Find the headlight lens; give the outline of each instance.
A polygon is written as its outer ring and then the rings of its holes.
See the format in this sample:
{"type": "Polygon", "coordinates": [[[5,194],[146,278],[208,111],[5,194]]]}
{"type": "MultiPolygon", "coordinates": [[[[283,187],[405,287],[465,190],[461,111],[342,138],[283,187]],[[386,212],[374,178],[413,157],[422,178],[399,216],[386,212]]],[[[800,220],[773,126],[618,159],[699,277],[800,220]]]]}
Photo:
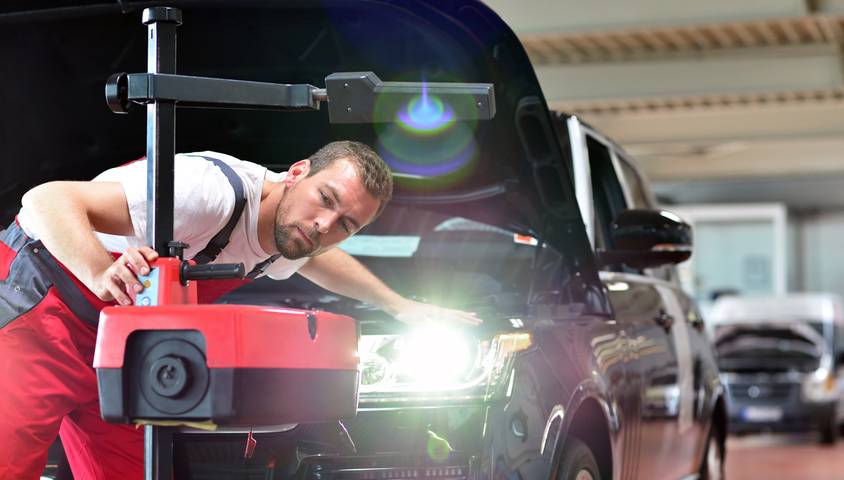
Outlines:
{"type": "Polygon", "coordinates": [[[471,338],[459,331],[444,327],[417,329],[404,335],[362,335],[359,345],[362,368],[362,378],[361,393],[417,392],[452,391],[493,385],[514,353],[528,348],[531,344],[530,334],[526,333],[513,333],[498,335],[492,339],[480,340],[471,338]]]}
{"type": "Polygon", "coordinates": [[[398,378],[407,381],[424,385],[449,385],[464,378],[470,366],[476,361],[478,347],[457,333],[444,329],[424,329],[396,339],[396,346],[399,354],[392,366],[398,378]]]}
{"type": "Polygon", "coordinates": [[[810,375],[805,378],[803,384],[803,395],[805,399],[815,401],[824,401],[836,398],[837,394],[835,374],[827,368],[821,367],[810,375]]]}

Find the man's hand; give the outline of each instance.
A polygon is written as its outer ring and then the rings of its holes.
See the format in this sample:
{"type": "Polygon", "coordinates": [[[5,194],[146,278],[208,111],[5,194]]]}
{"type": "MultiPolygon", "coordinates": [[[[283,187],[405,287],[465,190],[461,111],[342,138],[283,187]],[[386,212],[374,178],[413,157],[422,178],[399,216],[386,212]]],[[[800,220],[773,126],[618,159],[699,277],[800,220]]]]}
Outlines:
{"type": "Polygon", "coordinates": [[[298,272],[323,288],[342,295],[360,300],[381,309],[398,320],[411,325],[426,325],[433,324],[475,326],[483,322],[472,313],[440,307],[411,300],[400,295],[388,287],[349,254],[338,248],[334,248],[326,252],[311,258],[298,272]]]}
{"type": "Polygon", "coordinates": [[[482,323],[482,320],[475,315],[475,313],[451,309],[405,299],[405,301],[391,314],[398,320],[408,324],[418,326],[435,324],[450,325],[476,326],[482,323]]]}
{"type": "Polygon", "coordinates": [[[133,290],[136,294],[144,290],[137,278],[137,274],[146,275],[150,272],[149,263],[158,258],[158,253],[150,247],[142,247],[138,249],[129,248],[114,262],[105,270],[95,277],[91,289],[96,296],[104,301],[116,300],[121,305],[132,305],[132,300],[128,293],[133,290]]]}

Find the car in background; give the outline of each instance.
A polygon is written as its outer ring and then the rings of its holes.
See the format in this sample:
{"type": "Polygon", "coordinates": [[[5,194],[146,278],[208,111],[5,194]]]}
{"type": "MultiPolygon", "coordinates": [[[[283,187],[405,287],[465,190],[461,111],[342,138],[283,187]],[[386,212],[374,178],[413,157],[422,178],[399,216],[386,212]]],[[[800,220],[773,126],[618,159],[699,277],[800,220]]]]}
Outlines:
{"type": "Polygon", "coordinates": [[[742,433],[764,431],[819,431],[821,443],[834,443],[838,436],[840,423],[844,417],[842,398],[844,354],[844,319],[840,297],[830,294],[810,293],[752,297],[730,296],[719,298],[714,305],[711,316],[719,365],[727,391],[731,431],[742,433]]]}

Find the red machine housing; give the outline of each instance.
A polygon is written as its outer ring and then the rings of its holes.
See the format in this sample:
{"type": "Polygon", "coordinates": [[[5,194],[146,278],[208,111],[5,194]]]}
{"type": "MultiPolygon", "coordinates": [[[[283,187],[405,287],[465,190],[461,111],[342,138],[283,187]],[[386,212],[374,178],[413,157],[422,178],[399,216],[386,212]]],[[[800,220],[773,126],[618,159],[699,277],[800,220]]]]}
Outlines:
{"type": "Polygon", "coordinates": [[[128,423],[138,419],[196,421],[210,420],[219,425],[260,425],[328,421],[354,416],[357,406],[359,375],[357,348],[357,327],[353,318],[329,313],[280,308],[230,305],[162,304],[174,300],[189,301],[196,298],[194,282],[176,287],[178,259],[167,258],[155,262],[152,274],[140,279],[147,287],[145,295],[158,295],[154,306],[107,307],[101,314],[94,363],[97,373],[102,417],[109,421],[128,423]]]}

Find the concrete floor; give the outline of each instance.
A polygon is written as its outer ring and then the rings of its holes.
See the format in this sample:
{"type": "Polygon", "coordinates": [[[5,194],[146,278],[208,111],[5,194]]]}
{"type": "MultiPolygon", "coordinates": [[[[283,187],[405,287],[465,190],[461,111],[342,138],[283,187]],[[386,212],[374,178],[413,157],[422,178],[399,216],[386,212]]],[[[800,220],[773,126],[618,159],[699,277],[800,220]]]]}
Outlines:
{"type": "Polygon", "coordinates": [[[727,452],[726,478],[730,480],[833,480],[844,479],[844,438],[833,446],[822,446],[818,443],[816,435],[810,434],[791,435],[777,434],[765,434],[727,438],[727,452]]]}

